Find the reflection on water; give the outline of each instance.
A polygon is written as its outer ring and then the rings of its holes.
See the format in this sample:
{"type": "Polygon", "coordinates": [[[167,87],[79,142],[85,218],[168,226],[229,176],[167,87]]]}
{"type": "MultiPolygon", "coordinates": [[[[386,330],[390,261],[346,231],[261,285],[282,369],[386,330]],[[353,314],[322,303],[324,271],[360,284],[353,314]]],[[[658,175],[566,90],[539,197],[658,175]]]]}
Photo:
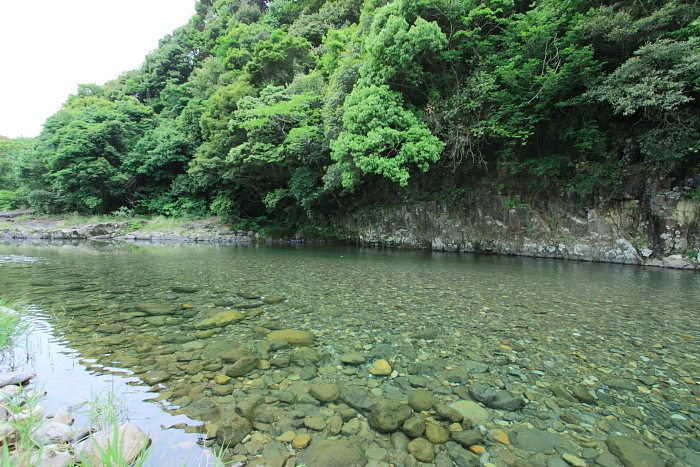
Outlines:
{"type": "MultiPolygon", "coordinates": [[[[194,426],[216,407],[225,409],[238,401],[237,393],[258,390],[279,398],[278,392],[305,380],[303,365],[283,363],[288,351],[263,345],[267,331],[294,327],[314,332],[323,378],[347,384],[368,384],[365,367],[355,373],[342,366],[337,356],[345,352],[362,351],[369,357],[392,359],[401,374],[394,385],[380,386],[387,396],[398,387],[409,363],[418,361],[428,364],[428,388],[440,393],[442,383],[465,384],[468,378],[489,378],[512,390],[544,390],[562,380],[605,390],[604,377],[650,377],[647,386],[681,404],[685,419],[691,419],[697,390],[700,331],[700,275],[693,272],[527,258],[341,247],[230,245],[147,245],[94,242],[48,243],[15,242],[0,245],[0,293],[27,302],[38,325],[28,362],[50,393],[50,406],[74,405],[89,393],[112,385],[128,393],[132,418],[166,446],[181,446],[158,454],[181,460],[200,437],[194,428],[161,430],[160,426],[194,426]],[[253,353],[262,363],[248,374],[223,383],[226,361],[220,355],[238,347],[253,353]],[[222,328],[204,329],[195,325],[227,309],[239,309],[247,319],[222,328]],[[478,361],[489,369],[456,379],[445,376],[445,368],[461,365],[465,361],[478,361]],[[679,383],[671,391],[661,384],[669,379],[679,383]],[[157,309],[142,306],[153,303],[166,307],[157,309]],[[140,402],[156,396],[158,403],[140,402]],[[153,384],[160,393],[147,392],[153,384]]],[[[650,429],[683,435],[679,426],[650,425],[650,429]]],[[[649,412],[656,401],[650,389],[649,412]]]]}

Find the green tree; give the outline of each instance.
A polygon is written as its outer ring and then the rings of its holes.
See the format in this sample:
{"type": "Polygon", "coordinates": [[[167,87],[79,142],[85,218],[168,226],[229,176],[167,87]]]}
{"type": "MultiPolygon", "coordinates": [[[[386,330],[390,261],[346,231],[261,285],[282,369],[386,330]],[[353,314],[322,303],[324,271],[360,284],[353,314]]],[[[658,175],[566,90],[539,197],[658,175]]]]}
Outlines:
{"type": "Polygon", "coordinates": [[[361,179],[362,173],[372,173],[380,175],[402,186],[408,185],[410,167],[415,167],[424,172],[428,170],[429,163],[438,161],[445,144],[438,140],[413,112],[404,109],[400,94],[391,91],[387,85],[376,86],[372,85],[365,87],[356,87],[346,100],[343,120],[344,130],[335,141],[331,142],[331,156],[337,165],[327,179],[331,185],[339,183],[346,188],[353,188],[361,179]]]}

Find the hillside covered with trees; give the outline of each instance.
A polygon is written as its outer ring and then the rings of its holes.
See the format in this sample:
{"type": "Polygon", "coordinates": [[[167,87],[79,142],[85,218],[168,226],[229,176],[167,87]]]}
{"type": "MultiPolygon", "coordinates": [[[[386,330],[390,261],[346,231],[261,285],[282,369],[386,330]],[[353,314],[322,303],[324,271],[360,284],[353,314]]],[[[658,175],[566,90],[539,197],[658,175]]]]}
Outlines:
{"type": "Polygon", "coordinates": [[[700,128],[700,4],[695,0],[540,0],[535,2],[499,0],[291,0],[198,0],[191,21],[163,38],[139,69],[128,71],[103,85],[82,84],[57,113],[48,118],[36,140],[0,140],[0,206],[29,206],[39,211],[107,213],[119,210],[142,214],[221,216],[224,220],[281,223],[294,226],[320,225],[331,216],[365,204],[459,197],[478,186],[513,192],[517,189],[552,193],[576,203],[619,186],[624,168],[635,165],[684,179],[697,173],[700,128]]]}

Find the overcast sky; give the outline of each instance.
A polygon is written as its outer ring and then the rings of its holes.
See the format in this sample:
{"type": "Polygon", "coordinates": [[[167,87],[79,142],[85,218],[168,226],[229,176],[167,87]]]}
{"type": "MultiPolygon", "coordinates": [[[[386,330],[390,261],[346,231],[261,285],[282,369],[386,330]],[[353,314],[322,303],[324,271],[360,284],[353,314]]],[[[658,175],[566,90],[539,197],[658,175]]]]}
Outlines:
{"type": "Polygon", "coordinates": [[[0,135],[13,138],[21,136],[33,137],[38,135],[46,118],[56,112],[69,95],[76,92],[78,84],[91,83],[101,84],[116,77],[123,72],[140,67],[146,54],[157,47],[159,39],[187,22],[194,13],[194,0],[34,0],[30,2],[11,0],[0,0],[0,135]]]}

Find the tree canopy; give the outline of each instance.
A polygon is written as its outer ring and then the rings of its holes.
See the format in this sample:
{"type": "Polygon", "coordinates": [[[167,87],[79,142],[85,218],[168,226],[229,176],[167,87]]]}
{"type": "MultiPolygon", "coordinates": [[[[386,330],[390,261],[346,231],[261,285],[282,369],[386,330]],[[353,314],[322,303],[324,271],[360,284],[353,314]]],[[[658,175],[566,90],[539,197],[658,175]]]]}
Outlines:
{"type": "Polygon", "coordinates": [[[124,207],[141,213],[219,215],[232,219],[265,219],[304,224],[364,202],[381,202],[387,192],[407,200],[441,195],[448,189],[463,189],[484,180],[491,184],[526,183],[530,188],[585,198],[619,182],[619,172],[631,164],[646,164],[649,168],[678,173],[698,165],[700,125],[700,4],[689,0],[646,1],[544,0],[530,4],[505,0],[272,0],[197,0],[192,20],[163,38],[139,69],[128,71],[104,85],[82,85],[46,123],[37,140],[0,140],[0,205],[27,204],[44,211],[108,212],[124,207]]]}

